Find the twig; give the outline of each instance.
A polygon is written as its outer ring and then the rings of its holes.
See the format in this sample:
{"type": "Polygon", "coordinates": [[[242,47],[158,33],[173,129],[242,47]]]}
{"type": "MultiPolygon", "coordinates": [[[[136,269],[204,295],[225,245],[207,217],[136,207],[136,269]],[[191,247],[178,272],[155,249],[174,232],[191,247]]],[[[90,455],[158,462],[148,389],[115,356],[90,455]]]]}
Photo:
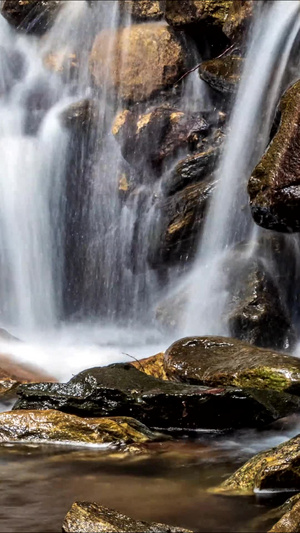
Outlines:
{"type": "Polygon", "coordinates": [[[131,358],[137,362],[140,366],[141,367],[143,372],[145,373],[144,367],[143,366],[139,360],[135,357],[127,353],[123,352],[122,353],[122,354],[127,356],[131,358]]]}

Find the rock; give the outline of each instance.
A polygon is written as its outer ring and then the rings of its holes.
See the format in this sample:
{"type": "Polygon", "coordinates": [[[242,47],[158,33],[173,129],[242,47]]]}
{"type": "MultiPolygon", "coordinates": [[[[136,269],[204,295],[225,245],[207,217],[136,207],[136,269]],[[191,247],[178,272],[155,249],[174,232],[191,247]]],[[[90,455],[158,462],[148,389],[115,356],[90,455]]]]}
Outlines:
{"type": "MultiPolygon", "coordinates": [[[[8,355],[0,355],[0,397],[2,401],[16,396],[16,388],[22,383],[37,383],[43,381],[56,382],[56,379],[51,377],[41,370],[30,366],[31,365],[22,364],[17,361],[8,355]]],[[[4,342],[7,342],[6,338],[4,342]]]]}
{"type": "Polygon", "coordinates": [[[238,42],[244,41],[250,25],[252,21],[253,17],[254,0],[233,0],[229,8],[228,15],[222,28],[224,33],[231,41],[240,43],[238,42]]]}
{"type": "Polygon", "coordinates": [[[225,22],[229,12],[231,1],[219,0],[166,0],[165,5],[165,18],[169,24],[177,28],[183,28],[189,25],[201,22],[222,27],[225,22]]]}
{"type": "Polygon", "coordinates": [[[189,296],[189,292],[185,289],[183,289],[174,294],[168,296],[163,299],[159,304],[156,309],[155,313],[155,317],[158,323],[162,326],[164,330],[175,332],[180,326],[182,317],[185,311],[189,296]]]}
{"type": "Polygon", "coordinates": [[[236,388],[210,388],[169,382],[157,379],[142,372],[130,364],[115,364],[107,367],[90,369],[80,373],[65,384],[53,384],[49,383],[25,385],[21,385],[18,390],[19,399],[13,409],[39,410],[54,409],[84,417],[117,416],[131,416],[152,428],[176,432],[192,432],[204,429],[211,430],[221,430],[238,427],[255,427],[264,425],[298,410],[300,406],[300,398],[275,391],[250,389],[241,390],[236,388]]]}
{"type": "Polygon", "coordinates": [[[161,8],[159,0],[124,0],[120,2],[121,8],[126,13],[131,15],[133,21],[147,21],[160,20],[164,14],[161,8]]]}
{"type": "Polygon", "coordinates": [[[71,51],[61,50],[63,51],[58,51],[50,52],[43,58],[43,62],[45,67],[50,70],[57,74],[60,74],[62,78],[65,82],[68,82],[79,76],[79,60],[76,53],[71,51]]]}
{"type": "Polygon", "coordinates": [[[163,364],[164,356],[163,352],[147,358],[141,359],[130,364],[134,367],[148,375],[152,376],[159,379],[166,380],[168,379],[164,370],[163,364]]]}
{"type": "Polygon", "coordinates": [[[1,13],[10,24],[27,33],[42,34],[46,32],[52,24],[57,13],[64,3],[62,0],[4,0],[1,9],[1,13]]]}
{"type": "Polygon", "coordinates": [[[95,40],[90,57],[90,67],[96,85],[101,87],[105,81],[108,90],[115,90],[123,100],[134,102],[146,100],[159,91],[172,85],[179,79],[185,68],[185,61],[183,49],[179,41],[170,28],[159,24],[149,23],[151,24],[141,24],[123,28],[115,33],[109,30],[104,30],[98,34],[95,40]],[[109,49],[111,57],[107,65],[107,55],[109,49]]]}
{"type": "Polygon", "coordinates": [[[235,493],[248,494],[256,490],[268,490],[293,491],[300,488],[300,437],[299,435],[278,446],[263,452],[253,457],[231,476],[219,487],[213,490],[214,492],[221,493],[235,493]]]}
{"type": "Polygon", "coordinates": [[[255,347],[235,339],[211,336],[213,337],[187,337],[175,342],[166,350],[164,360],[164,368],[168,377],[186,383],[195,383],[208,386],[225,386],[248,387],[260,389],[271,389],[300,395],[300,359],[292,356],[269,350],[255,347]]]}
{"type": "Polygon", "coordinates": [[[269,533],[298,533],[300,529],[300,494],[297,494],[284,503],[280,508],[276,510],[281,516],[280,520],[270,529],[269,533]]]}
{"type": "Polygon", "coordinates": [[[2,328],[0,328],[0,341],[7,342],[22,342],[18,338],[10,334],[9,332],[2,328]]]}
{"type": "Polygon", "coordinates": [[[83,99],[68,106],[61,114],[61,119],[64,126],[69,129],[74,130],[74,128],[79,129],[79,131],[86,130],[95,125],[98,115],[98,109],[95,101],[90,99],[83,99]]]}
{"type": "Polygon", "coordinates": [[[150,238],[150,244],[148,258],[150,265],[155,269],[172,265],[175,263],[185,263],[193,258],[197,249],[201,227],[204,219],[208,201],[215,188],[216,182],[213,182],[211,178],[207,178],[199,183],[188,186],[169,197],[161,199],[156,206],[157,212],[157,216],[153,218],[153,225],[150,238]]]}
{"type": "Polygon", "coordinates": [[[279,129],[266,152],[255,169],[249,181],[248,190],[252,215],[256,223],[265,228],[283,232],[300,232],[300,161],[298,156],[300,139],[300,84],[298,80],[285,94],[280,102],[281,119],[279,129]]]}
{"type": "Polygon", "coordinates": [[[256,259],[250,260],[246,252],[243,258],[241,250],[237,250],[231,259],[229,268],[231,272],[229,285],[231,295],[226,314],[231,335],[241,340],[257,346],[281,350],[292,349],[296,338],[287,308],[280,290],[281,286],[266,268],[264,262],[256,259]]]}
{"type": "Polygon", "coordinates": [[[95,503],[81,502],[75,502],[65,517],[62,529],[64,533],[94,533],[134,533],[190,533],[186,529],[164,525],[159,523],[149,523],[142,521],[138,521],[121,514],[116,511],[99,505],[95,503]]]}
{"type": "Polygon", "coordinates": [[[215,90],[222,93],[232,93],[236,92],[241,77],[244,60],[238,56],[225,56],[225,57],[208,60],[202,63],[199,68],[199,74],[201,79],[202,79],[215,90]]]}
{"type": "Polygon", "coordinates": [[[109,444],[120,445],[136,443],[144,443],[149,441],[164,440],[164,436],[152,432],[145,426],[139,422],[129,417],[117,418],[82,418],[55,410],[50,410],[18,411],[13,411],[0,413],[0,442],[33,442],[40,443],[45,442],[49,443],[54,442],[80,444],[109,444]]]}
{"type": "Polygon", "coordinates": [[[143,168],[145,164],[151,165],[154,169],[161,169],[161,165],[167,161],[170,157],[173,159],[181,148],[185,147],[186,151],[191,150],[193,145],[199,141],[207,130],[208,125],[205,119],[199,114],[189,115],[168,106],[160,106],[141,114],[138,112],[132,112],[128,110],[122,111],[116,118],[113,128],[113,133],[120,144],[123,157],[133,166],[139,168],[143,168]]]}

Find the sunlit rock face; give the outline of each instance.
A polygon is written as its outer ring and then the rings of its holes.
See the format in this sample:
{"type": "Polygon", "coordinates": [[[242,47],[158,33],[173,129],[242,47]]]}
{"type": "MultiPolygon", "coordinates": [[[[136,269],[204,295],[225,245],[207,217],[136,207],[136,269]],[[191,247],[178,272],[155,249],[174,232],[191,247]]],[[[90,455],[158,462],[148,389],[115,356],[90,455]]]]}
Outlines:
{"type": "Polygon", "coordinates": [[[123,100],[134,102],[146,100],[159,91],[175,83],[184,71],[185,60],[183,48],[179,41],[170,28],[159,24],[140,24],[120,29],[114,35],[108,30],[104,30],[96,37],[90,57],[90,67],[95,83],[100,87],[106,84],[106,88],[115,90],[123,100]],[[111,50],[107,61],[109,45],[111,50]]]}
{"type": "Polygon", "coordinates": [[[300,160],[299,156],[300,136],[300,82],[296,82],[285,94],[282,99],[280,105],[281,119],[279,128],[269,147],[250,178],[248,187],[252,216],[257,224],[265,228],[287,233],[300,231],[300,160]]]}
{"type": "Polygon", "coordinates": [[[120,0],[120,9],[126,13],[130,14],[134,21],[149,21],[160,20],[163,16],[163,11],[160,0],[120,0]]]}
{"type": "Polygon", "coordinates": [[[228,16],[226,19],[222,29],[226,36],[233,42],[245,43],[245,36],[253,19],[254,0],[233,0],[229,8],[228,12],[228,16]]]}
{"type": "Polygon", "coordinates": [[[1,9],[1,13],[11,25],[26,33],[44,34],[52,24],[57,13],[64,3],[63,0],[28,0],[24,1],[20,0],[4,0],[1,9]]]}

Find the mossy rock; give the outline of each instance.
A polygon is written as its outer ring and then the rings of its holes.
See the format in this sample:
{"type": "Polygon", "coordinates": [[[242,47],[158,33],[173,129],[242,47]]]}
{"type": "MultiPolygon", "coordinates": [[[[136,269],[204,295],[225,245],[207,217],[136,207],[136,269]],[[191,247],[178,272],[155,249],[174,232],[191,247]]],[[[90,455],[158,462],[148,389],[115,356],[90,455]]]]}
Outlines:
{"type": "Polygon", "coordinates": [[[162,352],[147,358],[141,359],[132,363],[131,362],[132,366],[145,373],[156,378],[166,380],[168,379],[165,372],[163,364],[164,360],[164,353],[162,352]]]}
{"type": "Polygon", "coordinates": [[[145,21],[143,22],[158,20],[162,19],[164,14],[162,9],[160,0],[120,0],[120,7],[125,14],[129,14],[134,21],[145,21]]]}
{"type": "Polygon", "coordinates": [[[45,33],[54,22],[55,16],[64,3],[63,0],[4,0],[1,7],[1,13],[9,23],[18,29],[27,33],[41,34],[45,33]]]}
{"type": "Polygon", "coordinates": [[[215,90],[222,93],[232,93],[236,92],[241,77],[244,60],[238,56],[225,56],[225,57],[208,60],[202,63],[199,68],[199,74],[201,78],[215,90]]]}
{"type": "Polygon", "coordinates": [[[222,28],[224,33],[232,42],[239,43],[245,41],[245,35],[247,32],[253,19],[254,0],[232,0],[231,5],[228,12],[228,16],[222,28]]]}
{"type": "Polygon", "coordinates": [[[165,5],[165,18],[169,24],[177,28],[184,28],[188,25],[193,25],[202,22],[202,23],[214,25],[222,27],[226,20],[231,6],[231,1],[219,0],[166,0],[165,5]]]}
{"type": "Polygon", "coordinates": [[[295,357],[270,350],[259,348],[232,338],[213,337],[187,337],[175,342],[165,351],[164,366],[167,376],[172,379],[176,379],[181,382],[214,386],[224,386],[251,387],[259,389],[270,389],[300,394],[300,359],[295,357]]]}
{"type": "Polygon", "coordinates": [[[291,498],[286,502],[280,508],[276,510],[277,514],[280,514],[281,516],[278,522],[270,529],[269,533],[298,533],[300,529],[300,493],[291,498]]]}
{"type": "Polygon", "coordinates": [[[266,152],[252,174],[248,186],[252,216],[257,224],[265,228],[286,233],[300,231],[300,154],[299,150],[300,138],[300,80],[287,90],[280,103],[281,120],[278,130],[266,152]]]}
{"type": "Polygon", "coordinates": [[[46,383],[19,386],[18,393],[20,398],[13,409],[40,410],[54,409],[84,417],[94,417],[131,416],[153,429],[171,432],[192,433],[204,429],[215,431],[241,427],[254,427],[263,426],[300,409],[300,398],[272,390],[243,389],[226,387],[214,388],[175,383],[155,378],[139,370],[130,364],[116,364],[106,367],[89,369],[75,376],[67,384],[54,384],[46,383]]]}
{"type": "Polygon", "coordinates": [[[36,410],[32,411],[28,410],[16,410],[8,412],[0,413],[0,443],[15,442],[22,442],[80,444],[114,444],[112,445],[142,444],[150,441],[165,440],[164,436],[149,430],[146,426],[130,417],[100,418],[82,418],[55,410],[36,410]]]}
{"type": "Polygon", "coordinates": [[[300,490],[300,435],[278,446],[257,455],[252,458],[231,476],[220,486],[213,490],[213,492],[227,494],[249,494],[256,490],[266,490],[270,491],[274,490],[289,491],[300,490]]]}
{"type": "Polygon", "coordinates": [[[164,524],[156,523],[150,523],[133,519],[116,511],[99,505],[95,503],[85,502],[75,502],[65,517],[62,529],[64,533],[95,533],[181,533],[192,533],[187,530],[182,528],[169,526],[164,524]]]}

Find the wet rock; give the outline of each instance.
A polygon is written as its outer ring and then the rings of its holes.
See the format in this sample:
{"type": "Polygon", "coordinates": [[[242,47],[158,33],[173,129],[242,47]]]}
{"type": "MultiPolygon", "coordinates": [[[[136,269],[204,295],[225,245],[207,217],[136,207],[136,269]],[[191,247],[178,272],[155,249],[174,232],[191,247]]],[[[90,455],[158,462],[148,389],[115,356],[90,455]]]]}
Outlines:
{"type": "Polygon", "coordinates": [[[222,28],[225,35],[233,42],[237,42],[244,41],[248,30],[253,18],[254,0],[233,0],[229,8],[228,15],[222,28]]]}
{"type": "Polygon", "coordinates": [[[170,28],[163,25],[150,23],[135,25],[121,29],[117,33],[105,30],[99,33],[94,43],[90,58],[90,67],[96,85],[101,87],[105,81],[108,90],[115,90],[123,100],[135,102],[146,100],[159,91],[175,83],[184,71],[184,53],[181,44],[170,28]],[[109,63],[107,65],[107,51],[112,47],[109,63]]]}
{"type": "Polygon", "coordinates": [[[243,257],[238,249],[230,261],[231,267],[230,285],[231,296],[227,311],[227,318],[230,331],[232,336],[241,340],[257,346],[276,349],[291,349],[295,341],[295,334],[287,308],[280,290],[281,286],[271,273],[267,271],[264,263],[259,260],[249,260],[249,256],[243,257]]]}
{"type": "Polygon", "coordinates": [[[11,334],[9,332],[2,328],[0,328],[0,341],[7,342],[21,342],[20,339],[19,339],[11,334]]]}
{"type": "Polygon", "coordinates": [[[15,50],[9,50],[0,45],[0,95],[2,96],[7,94],[14,87],[17,82],[21,80],[24,75],[26,71],[25,60],[21,53],[15,50]]]}
{"type": "MultiPolygon", "coordinates": [[[[41,370],[19,362],[8,355],[0,355],[0,397],[2,401],[16,396],[16,391],[18,386],[23,383],[36,383],[47,380],[47,381],[56,382],[56,379],[51,377],[41,370]]],[[[9,337],[4,339],[4,342],[10,342],[13,340],[9,337]]],[[[14,338],[14,342],[19,340],[14,338]]]]}
{"type": "Polygon", "coordinates": [[[147,21],[160,20],[164,14],[160,4],[160,0],[121,0],[120,5],[122,10],[126,13],[131,15],[133,21],[147,21]]]}
{"type": "Polygon", "coordinates": [[[115,364],[107,367],[90,369],[79,374],[65,384],[53,384],[49,383],[26,385],[21,385],[18,390],[19,399],[13,409],[37,410],[54,409],[84,417],[119,416],[131,416],[152,428],[174,432],[192,432],[204,429],[211,430],[221,430],[238,427],[255,427],[264,425],[298,410],[300,406],[300,401],[297,397],[269,390],[226,388],[210,388],[169,382],[157,379],[138,370],[130,364],[115,364]]]}
{"type": "Polygon", "coordinates": [[[300,232],[300,162],[299,158],[300,128],[300,82],[297,82],[286,92],[280,103],[281,119],[279,129],[266,152],[250,178],[248,188],[252,215],[256,223],[265,228],[283,232],[300,232]]]}
{"type": "Polygon", "coordinates": [[[168,296],[163,299],[156,308],[155,317],[158,323],[162,326],[164,330],[169,331],[175,332],[178,327],[179,327],[187,305],[189,296],[188,290],[184,289],[176,293],[168,296]]]}
{"type": "Polygon", "coordinates": [[[222,27],[227,18],[231,2],[223,0],[217,0],[213,1],[209,0],[166,0],[165,7],[165,18],[169,24],[177,28],[183,28],[189,25],[201,22],[205,22],[207,24],[217,25],[222,27]]]}
{"type": "Polygon", "coordinates": [[[89,127],[96,125],[96,120],[98,116],[98,108],[95,101],[90,99],[84,99],[70,105],[70,106],[61,113],[61,118],[63,125],[67,128],[72,130],[79,129],[82,133],[82,129],[86,131],[89,127]]]}
{"type": "Polygon", "coordinates": [[[224,57],[210,60],[203,62],[199,68],[199,74],[201,78],[215,90],[222,93],[234,93],[237,89],[241,76],[244,60],[238,56],[226,56],[224,57]]]}
{"type": "Polygon", "coordinates": [[[183,264],[192,259],[196,253],[199,236],[204,218],[209,199],[215,188],[216,183],[210,177],[198,183],[188,186],[169,197],[161,199],[156,206],[157,212],[157,217],[154,217],[149,250],[148,260],[153,268],[158,268],[162,265],[167,266],[177,263],[183,264]]]}
{"type": "Polygon", "coordinates": [[[141,359],[132,363],[131,362],[132,366],[145,373],[156,378],[166,380],[168,379],[164,370],[163,364],[164,360],[164,354],[163,352],[147,358],[141,359]]]}
{"type": "Polygon", "coordinates": [[[19,411],[15,410],[10,412],[0,413],[0,442],[4,443],[7,442],[52,442],[86,444],[112,444],[116,445],[138,443],[144,443],[153,440],[164,440],[164,436],[152,432],[145,426],[139,422],[129,417],[117,418],[82,418],[55,410],[51,410],[19,411]]]}
{"type": "Polygon", "coordinates": [[[271,389],[279,391],[287,391],[300,395],[300,359],[292,356],[269,350],[255,347],[235,339],[224,337],[215,337],[187,337],[172,344],[165,352],[164,367],[168,377],[182,382],[202,384],[212,386],[224,386],[251,387],[259,389],[271,389]]]}
{"type": "Polygon", "coordinates": [[[281,515],[280,520],[270,529],[269,533],[298,533],[300,529],[300,493],[291,498],[280,507],[276,512],[281,515]]]}
{"type": "Polygon", "coordinates": [[[39,35],[45,33],[52,24],[58,11],[62,6],[64,2],[60,0],[4,0],[1,9],[1,13],[10,24],[27,33],[34,33],[39,35]]]}
{"type": "Polygon", "coordinates": [[[235,493],[248,494],[256,490],[288,490],[292,491],[300,488],[300,436],[297,436],[292,439],[278,446],[254,456],[230,477],[219,487],[213,491],[220,493],[235,493]]]}
{"type": "Polygon", "coordinates": [[[116,511],[99,505],[95,503],[81,502],[75,502],[67,514],[64,521],[62,531],[65,533],[76,533],[80,531],[82,533],[130,533],[134,532],[139,533],[188,533],[188,530],[182,528],[170,526],[158,523],[151,523],[135,520],[116,511]]]}
{"type": "Polygon", "coordinates": [[[161,106],[140,114],[137,112],[132,112],[128,110],[122,111],[116,118],[113,128],[113,133],[120,144],[123,157],[132,165],[138,168],[143,166],[145,163],[150,165],[155,169],[160,169],[162,164],[166,162],[169,157],[174,158],[179,149],[185,147],[186,151],[191,150],[194,144],[198,142],[205,134],[209,127],[206,121],[201,114],[188,115],[176,109],[173,109],[168,106],[161,106]]]}

